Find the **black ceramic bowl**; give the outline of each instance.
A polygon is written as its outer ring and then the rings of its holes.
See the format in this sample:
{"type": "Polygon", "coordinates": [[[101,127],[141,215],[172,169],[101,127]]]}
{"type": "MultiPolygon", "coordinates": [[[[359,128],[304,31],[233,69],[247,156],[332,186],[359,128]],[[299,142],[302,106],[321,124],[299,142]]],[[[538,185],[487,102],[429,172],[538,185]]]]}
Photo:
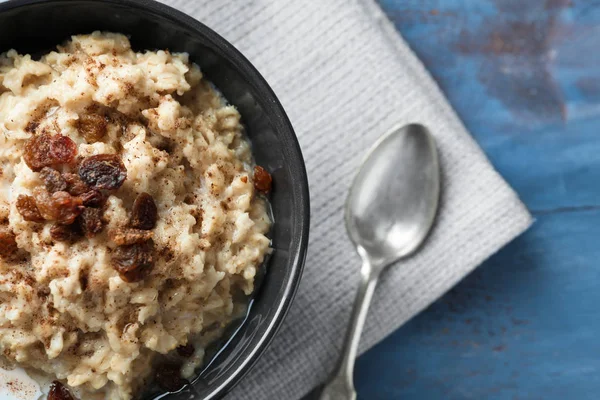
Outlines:
{"type": "Polygon", "coordinates": [[[309,217],[308,184],[302,155],[291,125],[282,107],[270,87],[248,60],[231,45],[208,27],[181,12],[157,2],[145,0],[15,0],[0,4],[0,53],[15,47],[18,52],[42,55],[74,34],[90,33],[95,30],[119,32],[130,36],[134,50],[167,49],[189,53],[191,60],[199,65],[205,74],[239,110],[251,141],[257,163],[267,168],[273,176],[274,184],[271,200],[275,222],[271,237],[275,251],[268,263],[266,274],[256,294],[247,319],[229,343],[213,360],[192,385],[180,393],[169,395],[169,399],[189,399],[191,393],[196,393],[195,398],[211,399],[220,397],[234,386],[248,371],[271,341],[289,308],[300,280],[308,241],[309,217]]]}

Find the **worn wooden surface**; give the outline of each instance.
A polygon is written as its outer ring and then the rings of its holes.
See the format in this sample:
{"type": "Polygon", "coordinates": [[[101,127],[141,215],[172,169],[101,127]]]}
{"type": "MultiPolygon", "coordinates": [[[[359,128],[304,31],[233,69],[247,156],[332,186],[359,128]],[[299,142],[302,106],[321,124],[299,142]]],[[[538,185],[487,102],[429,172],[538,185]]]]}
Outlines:
{"type": "Polygon", "coordinates": [[[600,0],[379,0],[382,6],[445,92],[453,106],[495,166],[520,195],[537,219],[532,229],[489,260],[443,298],[358,360],[357,385],[360,399],[600,399],[600,381],[600,183],[600,0]]]}

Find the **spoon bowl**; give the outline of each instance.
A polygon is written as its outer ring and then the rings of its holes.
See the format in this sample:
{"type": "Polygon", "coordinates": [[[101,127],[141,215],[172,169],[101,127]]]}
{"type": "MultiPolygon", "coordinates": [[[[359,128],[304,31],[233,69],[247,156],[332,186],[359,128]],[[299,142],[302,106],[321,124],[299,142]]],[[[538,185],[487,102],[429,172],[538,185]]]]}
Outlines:
{"type": "Polygon", "coordinates": [[[361,254],[368,256],[372,267],[380,269],[415,252],[427,235],[434,221],[438,205],[440,181],[439,164],[434,141],[427,129],[423,125],[411,124],[395,130],[384,136],[373,146],[354,181],[347,200],[345,214],[346,228],[351,239],[361,254]]]}

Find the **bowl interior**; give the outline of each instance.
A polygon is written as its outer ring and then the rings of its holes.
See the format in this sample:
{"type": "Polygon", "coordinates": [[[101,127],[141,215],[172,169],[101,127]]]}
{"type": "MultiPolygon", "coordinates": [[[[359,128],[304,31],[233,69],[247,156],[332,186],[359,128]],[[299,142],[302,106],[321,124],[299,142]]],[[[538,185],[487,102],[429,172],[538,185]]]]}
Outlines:
{"type": "Polygon", "coordinates": [[[168,49],[175,52],[188,52],[192,61],[198,64],[206,75],[240,111],[258,164],[265,166],[273,175],[274,185],[271,200],[275,222],[272,235],[275,251],[268,263],[266,274],[246,320],[231,341],[194,383],[193,387],[176,394],[168,395],[169,399],[189,399],[191,394],[207,399],[219,397],[232,387],[253,364],[271,339],[289,307],[300,278],[308,239],[309,207],[307,178],[301,153],[292,128],[280,104],[264,80],[242,55],[211,30],[189,17],[161,4],[144,0],[49,0],[18,0],[0,4],[0,52],[13,48],[22,54],[42,55],[74,34],[89,33],[97,29],[128,34],[135,50],[154,49],[168,49]]]}

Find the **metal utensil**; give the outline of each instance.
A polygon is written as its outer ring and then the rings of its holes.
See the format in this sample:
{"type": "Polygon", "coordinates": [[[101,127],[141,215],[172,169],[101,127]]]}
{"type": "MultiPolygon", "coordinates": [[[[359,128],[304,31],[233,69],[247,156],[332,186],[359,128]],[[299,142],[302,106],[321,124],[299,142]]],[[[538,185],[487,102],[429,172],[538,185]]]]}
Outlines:
{"type": "Polygon", "coordinates": [[[424,125],[412,124],[392,131],[380,139],[370,151],[351,187],[345,209],[345,220],[348,233],[362,259],[361,280],[340,359],[332,377],[321,394],[321,400],[355,400],[356,394],[353,383],[353,369],[361,334],[368,310],[380,273],[388,266],[414,253],[427,236],[434,222],[438,206],[440,187],[440,171],[434,139],[424,125]]]}

